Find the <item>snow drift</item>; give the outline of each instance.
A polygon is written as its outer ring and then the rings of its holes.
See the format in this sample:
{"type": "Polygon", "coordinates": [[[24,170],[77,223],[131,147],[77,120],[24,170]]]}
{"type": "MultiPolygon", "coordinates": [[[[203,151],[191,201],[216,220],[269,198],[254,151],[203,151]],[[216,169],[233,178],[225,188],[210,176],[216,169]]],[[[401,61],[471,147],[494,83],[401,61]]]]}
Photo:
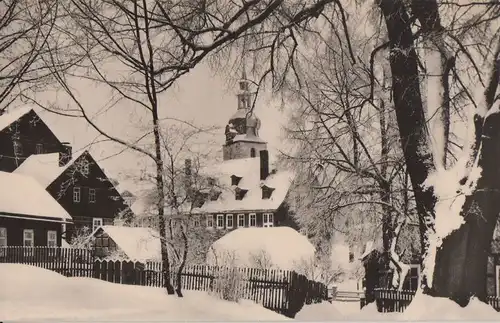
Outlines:
{"type": "Polygon", "coordinates": [[[206,293],[189,291],[185,292],[185,297],[168,296],[163,289],[147,287],[115,284],[89,278],[67,278],[54,272],[32,266],[15,264],[0,264],[0,320],[42,320],[51,321],[55,320],[74,321],[103,321],[107,320],[118,321],[198,321],[265,320],[269,321],[280,320],[287,320],[287,318],[264,308],[250,301],[235,303],[220,300],[210,296],[206,293]]]}
{"type": "Polygon", "coordinates": [[[260,269],[275,269],[292,270],[303,261],[308,261],[312,260],[315,254],[315,248],[304,235],[289,227],[271,227],[269,228],[242,228],[232,231],[213,243],[207,255],[207,262],[209,265],[220,266],[228,265],[228,262],[237,267],[257,267],[265,265],[267,268],[260,269]]]}

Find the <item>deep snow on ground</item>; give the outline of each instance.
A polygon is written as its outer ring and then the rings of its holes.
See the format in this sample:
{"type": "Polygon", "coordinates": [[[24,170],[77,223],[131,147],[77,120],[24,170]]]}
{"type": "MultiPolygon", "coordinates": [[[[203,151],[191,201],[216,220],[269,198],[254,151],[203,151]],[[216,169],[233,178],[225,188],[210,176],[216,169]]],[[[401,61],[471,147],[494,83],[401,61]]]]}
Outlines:
{"type": "Polygon", "coordinates": [[[244,300],[238,303],[223,301],[202,292],[186,291],[184,299],[167,295],[163,289],[147,287],[116,284],[89,278],[67,278],[54,272],[32,266],[15,264],[0,264],[0,320],[47,321],[59,320],[72,321],[224,321],[264,320],[268,321],[287,320],[287,318],[250,301],[244,300]]]}
{"type": "Polygon", "coordinates": [[[410,306],[402,313],[379,313],[373,303],[360,310],[359,303],[351,302],[335,302],[331,303],[325,302],[318,304],[307,305],[297,314],[296,319],[303,321],[470,321],[500,321],[500,313],[496,312],[490,305],[481,302],[476,299],[471,300],[467,307],[462,308],[455,303],[447,299],[431,297],[418,293],[415,297],[410,306]]]}

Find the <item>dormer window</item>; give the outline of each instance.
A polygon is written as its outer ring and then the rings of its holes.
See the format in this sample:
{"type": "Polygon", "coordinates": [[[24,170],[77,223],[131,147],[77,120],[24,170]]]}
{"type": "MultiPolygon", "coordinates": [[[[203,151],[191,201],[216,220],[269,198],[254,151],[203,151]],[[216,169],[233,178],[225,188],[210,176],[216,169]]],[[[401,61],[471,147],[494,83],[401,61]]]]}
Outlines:
{"type": "Polygon", "coordinates": [[[272,194],[275,189],[264,185],[261,189],[262,189],[262,199],[268,199],[270,198],[272,194]]]}
{"type": "Polygon", "coordinates": [[[255,148],[251,148],[250,152],[250,156],[251,158],[256,157],[256,153],[255,148]]]}
{"type": "Polygon", "coordinates": [[[217,201],[221,193],[220,191],[213,190],[210,194],[210,200],[213,201],[217,201]]]}
{"type": "Polygon", "coordinates": [[[248,191],[249,190],[245,190],[243,189],[237,188],[235,192],[235,199],[238,200],[242,200],[248,191]]]}
{"type": "Polygon", "coordinates": [[[237,186],[242,178],[243,177],[235,176],[237,175],[232,175],[231,178],[231,185],[233,186],[237,186]]]}

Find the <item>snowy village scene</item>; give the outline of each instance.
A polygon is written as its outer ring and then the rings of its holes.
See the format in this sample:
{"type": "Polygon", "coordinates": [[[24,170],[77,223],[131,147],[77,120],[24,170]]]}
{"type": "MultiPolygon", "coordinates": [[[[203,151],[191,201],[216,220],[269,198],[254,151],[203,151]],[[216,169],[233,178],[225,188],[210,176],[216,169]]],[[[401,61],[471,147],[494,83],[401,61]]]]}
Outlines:
{"type": "Polygon", "coordinates": [[[5,0],[0,1],[0,321],[91,322],[211,321],[500,320],[500,1],[494,0],[5,0]]]}

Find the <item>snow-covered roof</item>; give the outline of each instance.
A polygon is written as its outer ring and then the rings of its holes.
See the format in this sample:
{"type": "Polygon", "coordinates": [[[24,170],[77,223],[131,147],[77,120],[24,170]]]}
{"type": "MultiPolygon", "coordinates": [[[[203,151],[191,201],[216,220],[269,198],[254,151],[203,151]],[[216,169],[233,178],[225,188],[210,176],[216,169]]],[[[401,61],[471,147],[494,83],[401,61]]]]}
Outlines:
{"type": "Polygon", "coordinates": [[[249,142],[253,142],[266,143],[266,141],[265,141],[259,137],[253,135],[247,134],[237,134],[232,140],[233,142],[244,141],[249,142]]]}
{"type": "Polygon", "coordinates": [[[59,153],[39,154],[32,155],[25,160],[14,172],[15,173],[30,176],[36,179],[40,184],[46,188],[62,174],[82,155],[88,151],[84,151],[74,155],[70,161],[65,165],[61,167],[59,165],[59,153]]]}
{"type": "MultiPolygon", "coordinates": [[[[56,218],[61,221],[72,221],[71,217],[66,211],[35,179],[28,176],[5,172],[0,172],[0,214],[4,212],[9,214],[31,216],[42,218],[56,218]]],[[[45,219],[49,221],[52,219],[45,219]]]]}
{"type": "Polygon", "coordinates": [[[102,230],[107,234],[125,254],[129,259],[136,261],[157,261],[161,260],[161,242],[159,233],[150,228],[140,227],[112,226],[107,225],[97,228],[92,234],[93,237],[98,231],[102,230]]]}
{"type": "Polygon", "coordinates": [[[293,179],[294,173],[287,170],[278,170],[272,173],[263,181],[260,180],[260,158],[244,158],[240,159],[228,160],[216,165],[203,169],[201,174],[217,179],[221,192],[219,198],[215,201],[207,201],[201,208],[194,210],[201,212],[211,213],[227,211],[260,210],[276,210],[283,202],[291,185],[293,179]],[[235,193],[236,186],[231,186],[231,175],[241,177],[237,187],[244,190],[248,190],[242,200],[236,200],[235,193]],[[264,185],[274,189],[269,199],[262,199],[262,187],[264,185]]]}
{"type": "Polygon", "coordinates": [[[306,261],[311,260],[315,253],[315,248],[306,237],[290,227],[272,227],[268,228],[240,228],[230,232],[213,243],[211,248],[207,254],[207,261],[209,265],[226,265],[219,262],[229,255],[233,258],[237,266],[242,266],[255,267],[255,257],[265,257],[272,263],[272,267],[287,270],[294,269],[302,260],[306,261]]]}
{"type": "Polygon", "coordinates": [[[4,114],[0,116],[0,131],[11,125],[13,123],[28,113],[32,110],[34,110],[30,107],[20,107],[22,108],[17,108],[4,114]]]}

